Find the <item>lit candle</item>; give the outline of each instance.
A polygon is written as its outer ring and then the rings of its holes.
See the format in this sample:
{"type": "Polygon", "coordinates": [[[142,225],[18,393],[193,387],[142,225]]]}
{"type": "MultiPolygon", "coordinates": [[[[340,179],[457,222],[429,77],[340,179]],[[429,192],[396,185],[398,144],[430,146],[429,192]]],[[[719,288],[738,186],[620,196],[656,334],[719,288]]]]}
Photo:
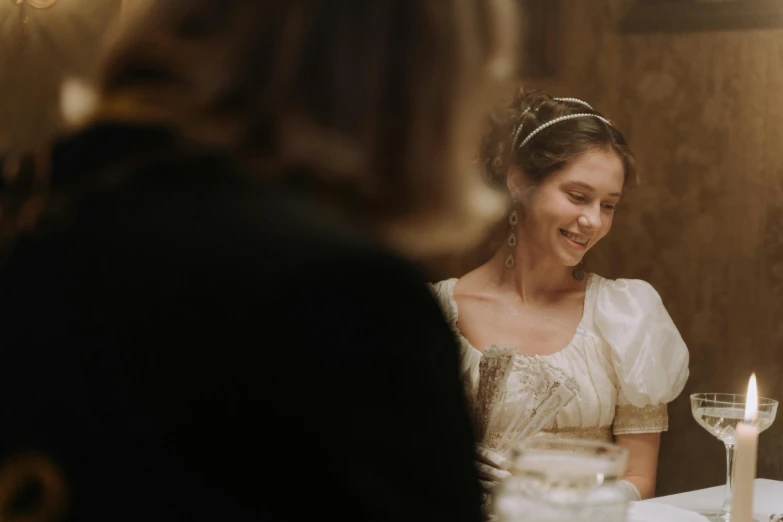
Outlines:
{"type": "Polygon", "coordinates": [[[755,374],[752,374],[749,382],[745,409],[744,422],[739,422],[736,429],[737,439],[737,446],[733,474],[731,522],[753,522],[753,483],[756,473],[758,437],[760,431],[751,423],[756,419],[758,408],[758,399],[755,374]]]}

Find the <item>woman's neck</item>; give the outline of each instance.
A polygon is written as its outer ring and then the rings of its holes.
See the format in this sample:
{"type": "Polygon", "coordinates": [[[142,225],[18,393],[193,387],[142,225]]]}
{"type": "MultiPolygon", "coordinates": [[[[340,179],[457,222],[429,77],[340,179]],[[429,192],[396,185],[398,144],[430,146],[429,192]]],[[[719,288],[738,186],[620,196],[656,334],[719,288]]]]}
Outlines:
{"type": "Polygon", "coordinates": [[[561,261],[543,256],[520,243],[513,250],[506,245],[500,248],[493,258],[486,264],[493,282],[498,288],[516,293],[523,302],[547,302],[557,298],[565,292],[572,291],[584,284],[573,277],[573,267],[564,266],[561,261]],[[514,256],[513,267],[509,268],[506,261],[510,253],[514,256]]]}

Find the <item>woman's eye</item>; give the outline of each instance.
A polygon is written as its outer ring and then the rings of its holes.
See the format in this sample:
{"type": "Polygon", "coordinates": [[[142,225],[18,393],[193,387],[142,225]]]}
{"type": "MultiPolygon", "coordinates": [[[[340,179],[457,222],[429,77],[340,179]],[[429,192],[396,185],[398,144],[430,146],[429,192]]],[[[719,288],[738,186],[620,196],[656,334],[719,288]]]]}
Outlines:
{"type": "Polygon", "coordinates": [[[614,211],[616,207],[614,205],[608,204],[602,204],[602,207],[605,211],[609,212],[613,212],[614,211]]]}
{"type": "Polygon", "coordinates": [[[585,202],[586,200],[586,198],[582,195],[573,193],[569,193],[569,196],[574,200],[580,202],[585,202]]]}

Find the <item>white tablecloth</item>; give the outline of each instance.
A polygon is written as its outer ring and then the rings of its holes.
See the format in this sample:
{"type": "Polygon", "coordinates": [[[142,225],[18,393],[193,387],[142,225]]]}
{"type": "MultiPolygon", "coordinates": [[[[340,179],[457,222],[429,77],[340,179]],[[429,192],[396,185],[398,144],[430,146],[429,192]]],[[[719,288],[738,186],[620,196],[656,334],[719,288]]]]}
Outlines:
{"type": "MultiPolygon", "coordinates": [[[[651,499],[643,502],[653,502],[666,504],[691,511],[704,513],[717,511],[722,505],[725,486],[715,487],[651,499]]],[[[783,514],[783,481],[777,481],[765,479],[755,479],[754,484],[754,517],[761,522],[766,522],[771,514],[783,514]]]]}

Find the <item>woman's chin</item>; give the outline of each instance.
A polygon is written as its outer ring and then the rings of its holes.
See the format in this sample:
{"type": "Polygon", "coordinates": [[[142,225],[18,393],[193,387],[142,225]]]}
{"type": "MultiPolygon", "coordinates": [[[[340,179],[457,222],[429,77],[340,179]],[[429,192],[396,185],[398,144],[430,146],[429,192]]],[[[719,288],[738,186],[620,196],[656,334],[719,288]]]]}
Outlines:
{"type": "Polygon", "coordinates": [[[577,267],[583,260],[583,256],[577,256],[561,255],[559,257],[564,266],[570,269],[577,267]]]}

